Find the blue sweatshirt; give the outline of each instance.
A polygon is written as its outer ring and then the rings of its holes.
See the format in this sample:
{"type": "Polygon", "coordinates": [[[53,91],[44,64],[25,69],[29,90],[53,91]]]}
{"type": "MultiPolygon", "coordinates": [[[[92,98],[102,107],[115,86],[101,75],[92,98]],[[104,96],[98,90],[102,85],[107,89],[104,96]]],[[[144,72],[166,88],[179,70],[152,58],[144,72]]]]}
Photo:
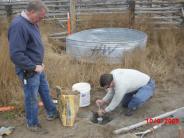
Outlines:
{"type": "Polygon", "coordinates": [[[8,32],[9,47],[11,60],[12,60],[16,67],[16,71],[17,73],[22,70],[34,70],[36,67],[36,65],[42,65],[43,61],[44,53],[44,48],[42,42],[40,33],[39,29],[37,25],[33,24],[21,16],[16,16],[18,17],[15,17],[10,26],[8,32]]]}

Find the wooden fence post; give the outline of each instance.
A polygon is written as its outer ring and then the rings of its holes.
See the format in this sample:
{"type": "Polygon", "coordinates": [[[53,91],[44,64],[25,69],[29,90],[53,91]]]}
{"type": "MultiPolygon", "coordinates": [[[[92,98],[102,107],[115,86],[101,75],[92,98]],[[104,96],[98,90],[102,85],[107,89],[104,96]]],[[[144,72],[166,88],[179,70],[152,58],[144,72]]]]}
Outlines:
{"type": "MultiPolygon", "coordinates": [[[[148,0],[148,4],[149,2],[148,6],[147,4],[148,8],[152,8],[152,0],[148,0]]],[[[153,15],[150,13],[146,15],[149,17],[151,17],[153,15]]]]}
{"type": "Polygon", "coordinates": [[[184,26],[184,2],[180,3],[182,4],[181,11],[181,16],[182,20],[181,25],[184,26]]]}
{"type": "Polygon", "coordinates": [[[149,6],[147,7],[152,8],[152,0],[148,0],[149,6]]]}
{"type": "Polygon", "coordinates": [[[7,2],[9,3],[5,5],[5,9],[7,14],[7,16],[12,16],[13,10],[12,11],[12,6],[10,2],[7,2]]]}
{"type": "Polygon", "coordinates": [[[11,2],[13,1],[9,0],[7,4],[3,5],[5,6],[6,14],[8,21],[9,22],[11,22],[13,13],[13,6],[11,2]]]}
{"type": "Polygon", "coordinates": [[[135,1],[134,0],[130,0],[128,1],[129,7],[129,27],[132,28],[134,24],[135,20],[135,1]]]}
{"type": "Polygon", "coordinates": [[[71,19],[70,17],[71,21],[71,33],[77,32],[76,31],[76,0],[70,0],[70,13],[71,19]]]}

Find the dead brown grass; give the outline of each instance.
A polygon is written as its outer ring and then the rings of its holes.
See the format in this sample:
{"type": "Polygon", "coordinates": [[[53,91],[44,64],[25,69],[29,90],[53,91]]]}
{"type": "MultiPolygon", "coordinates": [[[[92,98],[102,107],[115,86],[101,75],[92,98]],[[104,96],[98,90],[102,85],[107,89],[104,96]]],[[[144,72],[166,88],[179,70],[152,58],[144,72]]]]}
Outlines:
{"type": "MultiPolygon", "coordinates": [[[[52,47],[56,45],[54,45],[48,41],[47,36],[48,32],[55,26],[49,25],[43,25],[42,29],[43,40],[46,46],[45,62],[46,66],[46,71],[51,88],[56,87],[54,86],[59,85],[65,89],[71,89],[72,84],[83,81],[88,82],[95,88],[99,88],[98,80],[101,73],[109,72],[113,69],[118,68],[133,68],[138,69],[142,71],[151,75],[156,80],[158,85],[165,83],[175,75],[175,71],[179,66],[183,66],[183,61],[181,57],[184,53],[183,48],[184,39],[181,38],[184,36],[183,30],[155,30],[150,28],[143,25],[136,26],[135,28],[146,32],[149,36],[149,40],[146,49],[142,51],[137,50],[132,54],[127,54],[122,60],[122,64],[116,65],[108,65],[103,62],[99,62],[95,64],[92,64],[80,62],[74,60],[69,56],[62,52],[60,54],[53,52],[52,47]]],[[[0,73],[1,71],[0,80],[0,87],[1,91],[0,98],[0,105],[10,104],[11,102],[16,103],[15,101],[22,101],[22,96],[20,84],[14,72],[14,68],[11,63],[9,58],[8,51],[8,45],[6,35],[7,26],[6,24],[1,34],[2,44],[0,48],[2,54],[0,54],[0,73]]]]}
{"type": "Polygon", "coordinates": [[[79,20],[81,20],[77,25],[77,31],[94,28],[98,28],[103,27],[101,28],[108,27],[128,27],[129,25],[128,13],[111,13],[107,14],[97,13],[96,14],[80,15],[78,17],[79,20]]]}
{"type": "Polygon", "coordinates": [[[182,37],[184,32],[181,30],[156,30],[141,26],[141,28],[139,25],[137,29],[142,30],[148,33],[149,37],[147,48],[143,51],[137,50],[132,54],[126,54],[122,61],[122,64],[118,65],[109,65],[102,63],[104,62],[99,62],[95,64],[86,64],[81,62],[77,62],[73,61],[70,57],[65,54],[57,55],[57,57],[53,58],[49,55],[47,57],[47,67],[54,63],[54,69],[52,65],[52,67],[46,71],[48,71],[49,80],[52,80],[53,84],[57,84],[62,86],[71,88],[72,84],[81,81],[87,81],[91,83],[94,87],[99,87],[98,83],[98,79],[100,74],[111,71],[112,69],[120,67],[125,68],[133,68],[138,69],[151,75],[156,80],[159,85],[173,78],[175,74],[175,70],[178,68],[178,64],[181,62],[177,59],[181,59],[180,55],[178,58],[178,53],[182,53],[181,49],[183,41],[182,37]]]}
{"type": "Polygon", "coordinates": [[[7,28],[8,24],[5,20],[3,23],[1,21],[1,28],[0,39],[1,44],[0,49],[1,54],[0,55],[0,105],[13,104],[18,103],[16,102],[21,100],[19,99],[22,99],[22,95],[18,80],[15,74],[15,70],[13,65],[10,60],[9,55],[8,49],[7,32],[7,28]]]}
{"type": "Polygon", "coordinates": [[[57,84],[62,86],[71,88],[72,84],[81,81],[88,81],[96,87],[98,87],[98,79],[101,73],[108,72],[115,68],[121,67],[124,68],[133,68],[138,69],[149,74],[155,78],[159,82],[163,82],[167,80],[174,74],[177,67],[177,61],[176,57],[178,52],[180,51],[181,43],[177,43],[177,39],[181,39],[178,41],[183,41],[177,33],[181,32],[179,31],[169,30],[163,33],[159,31],[157,32],[155,31],[150,34],[153,40],[150,40],[146,49],[142,51],[138,50],[135,51],[134,54],[126,54],[122,61],[122,64],[118,65],[109,65],[102,63],[104,62],[99,62],[95,64],[89,64],[78,62],[73,61],[70,57],[63,53],[62,55],[48,54],[46,62],[48,67],[47,72],[48,72],[49,80],[52,80],[53,84],[57,84]]]}

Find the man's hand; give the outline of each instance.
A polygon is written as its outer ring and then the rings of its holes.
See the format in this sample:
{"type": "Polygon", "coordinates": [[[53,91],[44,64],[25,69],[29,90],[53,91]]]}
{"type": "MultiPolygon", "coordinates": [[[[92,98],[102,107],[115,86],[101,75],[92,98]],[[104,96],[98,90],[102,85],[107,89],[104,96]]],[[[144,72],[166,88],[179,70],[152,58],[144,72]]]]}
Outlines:
{"type": "Polygon", "coordinates": [[[99,116],[102,116],[107,112],[103,109],[99,109],[101,110],[97,110],[99,111],[97,112],[99,116]]]}
{"type": "Polygon", "coordinates": [[[96,105],[99,106],[103,106],[105,103],[105,101],[100,99],[96,100],[96,105]]]}
{"type": "Polygon", "coordinates": [[[44,70],[44,65],[36,65],[35,72],[40,73],[44,70]]]}

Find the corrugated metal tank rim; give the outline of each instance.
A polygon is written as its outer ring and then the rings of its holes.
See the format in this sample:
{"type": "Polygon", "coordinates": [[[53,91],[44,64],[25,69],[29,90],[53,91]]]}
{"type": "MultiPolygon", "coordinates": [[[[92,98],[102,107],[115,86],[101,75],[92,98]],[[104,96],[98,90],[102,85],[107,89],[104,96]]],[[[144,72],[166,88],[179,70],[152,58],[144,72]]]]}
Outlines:
{"type": "Polygon", "coordinates": [[[147,40],[147,34],[141,31],[135,29],[123,28],[98,28],[96,29],[90,29],[78,32],[68,36],[66,38],[67,41],[75,41],[83,43],[94,43],[111,44],[115,43],[118,44],[140,42],[147,40]],[[117,37],[118,34],[127,35],[126,37],[130,37],[126,40],[121,39],[124,38],[120,36],[119,35],[120,39],[119,41],[113,41],[113,38],[111,37],[109,37],[109,39],[104,40],[100,38],[99,39],[95,38],[95,39],[90,38],[90,37],[94,37],[94,35],[98,36],[98,35],[103,33],[103,35],[105,35],[110,32],[115,34],[110,35],[113,36],[113,35],[117,37]],[[132,36],[136,37],[134,36],[139,37],[137,38],[133,40],[132,37],[132,36]],[[88,37],[91,39],[86,39],[86,37],[88,37]],[[129,33],[128,35],[126,34],[129,33]],[[94,34],[95,33],[97,34],[94,34]]]}

